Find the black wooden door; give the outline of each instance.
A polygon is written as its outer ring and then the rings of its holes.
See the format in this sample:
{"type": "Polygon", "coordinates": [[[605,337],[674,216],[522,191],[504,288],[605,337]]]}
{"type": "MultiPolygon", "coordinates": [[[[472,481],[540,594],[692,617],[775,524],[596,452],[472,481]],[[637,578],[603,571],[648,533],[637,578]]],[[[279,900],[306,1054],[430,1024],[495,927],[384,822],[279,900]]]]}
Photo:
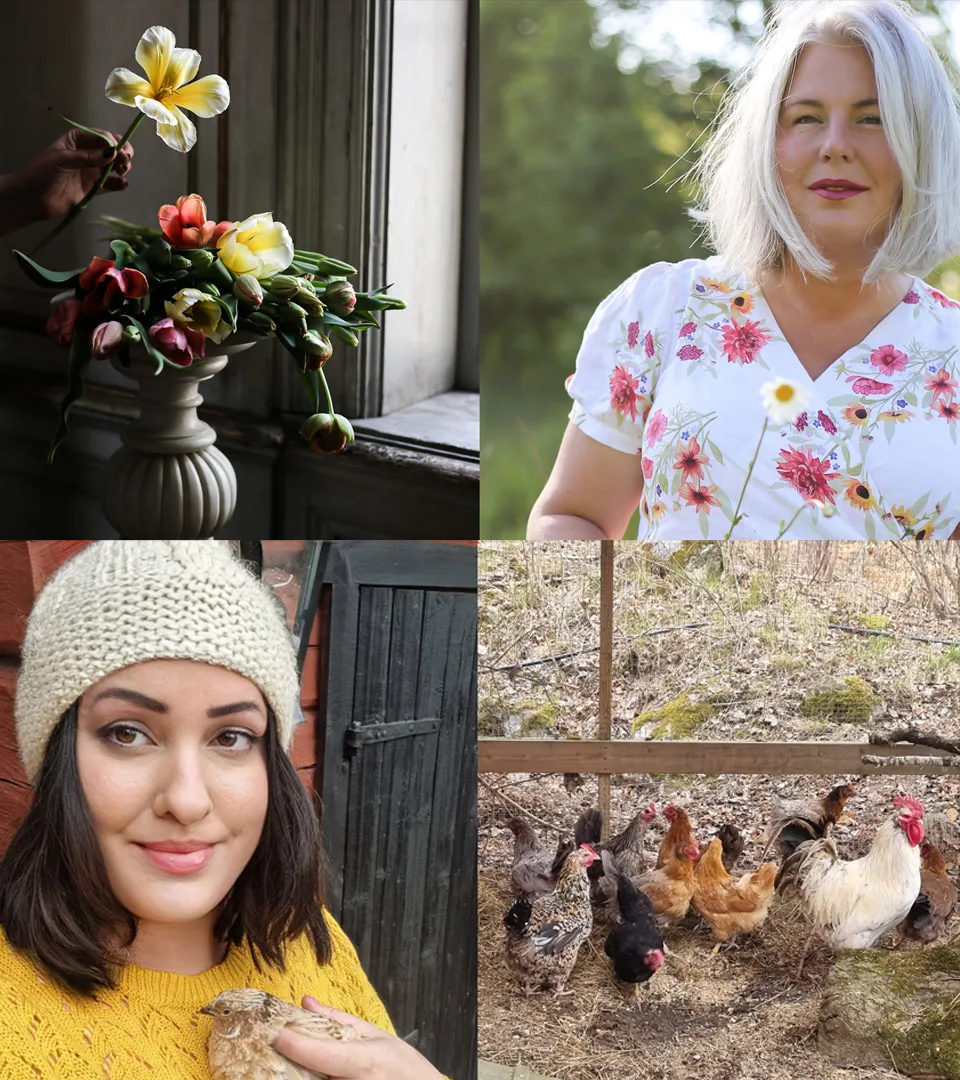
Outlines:
{"type": "Polygon", "coordinates": [[[356,945],[365,968],[385,1002],[400,1035],[409,1039],[446,1074],[464,1080],[476,1073],[476,548],[431,543],[361,541],[332,544],[326,559],[323,604],[329,620],[323,759],[321,767],[325,841],[331,864],[328,903],[356,945]]]}

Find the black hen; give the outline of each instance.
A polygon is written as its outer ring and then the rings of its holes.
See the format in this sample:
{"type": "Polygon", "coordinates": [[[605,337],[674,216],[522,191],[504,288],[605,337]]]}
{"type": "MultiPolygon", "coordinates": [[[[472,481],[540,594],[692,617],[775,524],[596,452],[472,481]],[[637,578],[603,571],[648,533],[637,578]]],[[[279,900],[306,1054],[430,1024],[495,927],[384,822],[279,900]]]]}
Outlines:
{"type": "Polygon", "coordinates": [[[621,920],[611,931],[606,940],[604,950],[613,962],[615,975],[621,981],[633,983],[639,988],[639,984],[648,981],[664,962],[664,944],[663,937],[649,898],[643,893],[639,892],[628,877],[620,875],[617,880],[618,899],[621,920]]]}
{"type": "Polygon", "coordinates": [[[730,873],[744,850],[744,841],[740,831],[733,823],[725,823],[716,832],[716,836],[720,839],[722,847],[722,862],[725,869],[730,873]]]}

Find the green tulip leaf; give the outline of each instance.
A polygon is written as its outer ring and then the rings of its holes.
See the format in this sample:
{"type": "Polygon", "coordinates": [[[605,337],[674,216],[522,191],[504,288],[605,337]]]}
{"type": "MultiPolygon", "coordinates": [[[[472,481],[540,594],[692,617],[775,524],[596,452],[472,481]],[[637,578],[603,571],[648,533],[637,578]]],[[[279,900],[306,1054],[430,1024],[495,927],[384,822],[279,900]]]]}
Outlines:
{"type": "Polygon", "coordinates": [[[19,250],[13,250],[12,253],[28,277],[36,284],[42,287],[51,286],[68,286],[74,288],[78,285],[80,277],[84,272],[86,267],[71,271],[53,271],[43,268],[28,256],[19,250]]]}
{"type": "MultiPolygon", "coordinates": [[[[62,120],[71,126],[80,130],[84,131],[101,139],[111,147],[116,147],[116,141],[112,135],[91,128],[74,121],[57,112],[57,114],[62,120]]],[[[52,107],[48,107],[48,111],[52,111],[56,112],[52,107]]]]}

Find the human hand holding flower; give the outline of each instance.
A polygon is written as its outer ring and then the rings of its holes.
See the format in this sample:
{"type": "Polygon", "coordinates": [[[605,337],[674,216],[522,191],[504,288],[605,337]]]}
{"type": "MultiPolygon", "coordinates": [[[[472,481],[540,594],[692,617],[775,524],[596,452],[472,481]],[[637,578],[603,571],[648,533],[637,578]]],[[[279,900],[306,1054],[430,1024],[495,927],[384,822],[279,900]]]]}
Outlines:
{"type": "MultiPolygon", "coordinates": [[[[105,158],[104,151],[110,149],[99,136],[77,129],[70,129],[42,151],[20,170],[3,178],[0,194],[0,235],[27,224],[62,216],[81,202],[94,187],[106,163],[110,161],[109,171],[101,191],[111,192],[126,189],[128,182],[125,175],[130,169],[134,151],[128,144],[117,154],[112,151],[105,158]]],[[[113,134],[109,137],[117,142],[121,136],[113,134]]]]}
{"type": "Polygon", "coordinates": [[[363,1037],[354,1041],[319,1041],[284,1029],[273,1044],[277,1051],[297,1064],[335,1080],[443,1080],[442,1075],[420,1054],[405,1042],[375,1026],[352,1015],[320,1004],[313,997],[305,996],[302,1003],[305,1010],[332,1018],[356,1030],[363,1037]]]}

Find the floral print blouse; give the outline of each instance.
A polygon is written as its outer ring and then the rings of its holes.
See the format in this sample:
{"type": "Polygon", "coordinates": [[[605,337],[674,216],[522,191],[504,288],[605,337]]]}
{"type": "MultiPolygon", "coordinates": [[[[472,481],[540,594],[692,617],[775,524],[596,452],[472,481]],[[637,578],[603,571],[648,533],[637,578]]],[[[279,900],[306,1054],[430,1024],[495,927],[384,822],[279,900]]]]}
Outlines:
{"type": "Polygon", "coordinates": [[[568,390],[575,403],[569,417],[586,435],[612,448],[640,456],[644,482],[639,539],[721,539],[729,529],[759,440],[759,454],[744,495],[734,539],[819,539],[948,538],[960,520],[960,449],[957,444],[960,413],[960,305],[917,278],[899,305],[868,334],[813,381],[785,340],[758,286],[724,268],[716,257],[654,264],[633,275],[600,304],[587,327],[568,390]],[[809,405],[794,423],[766,427],[760,387],[775,378],[788,379],[808,391],[809,405]]]}

